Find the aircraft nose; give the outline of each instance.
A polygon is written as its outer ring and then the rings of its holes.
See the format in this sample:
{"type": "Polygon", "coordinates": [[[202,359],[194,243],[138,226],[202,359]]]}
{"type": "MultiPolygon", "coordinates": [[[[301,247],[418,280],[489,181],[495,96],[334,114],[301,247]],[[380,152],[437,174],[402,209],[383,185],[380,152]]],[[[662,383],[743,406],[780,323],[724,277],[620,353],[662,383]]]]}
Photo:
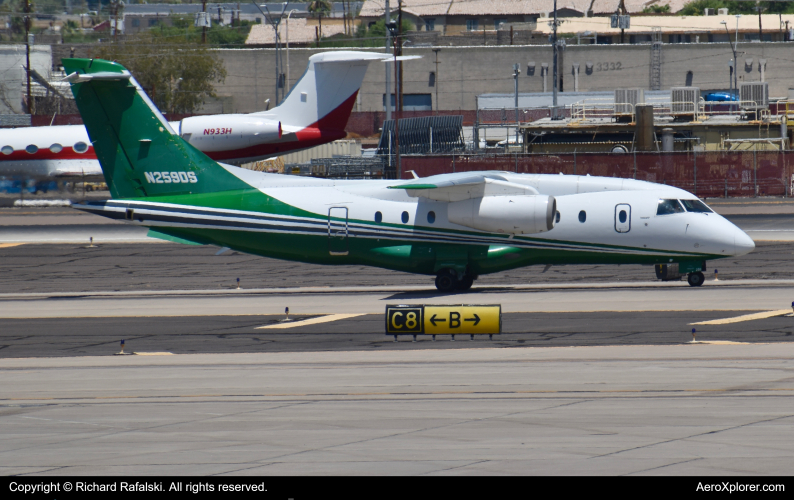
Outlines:
{"type": "Polygon", "coordinates": [[[735,256],[740,256],[748,254],[755,249],[755,244],[751,237],[743,231],[737,228],[734,236],[735,256]]]}

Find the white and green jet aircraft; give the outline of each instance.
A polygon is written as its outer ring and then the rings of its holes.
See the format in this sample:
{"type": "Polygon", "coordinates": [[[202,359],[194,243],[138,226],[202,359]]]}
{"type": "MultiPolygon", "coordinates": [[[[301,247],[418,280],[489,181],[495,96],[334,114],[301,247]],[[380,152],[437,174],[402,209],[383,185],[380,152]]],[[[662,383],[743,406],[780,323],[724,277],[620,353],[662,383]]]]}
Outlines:
{"type": "Polygon", "coordinates": [[[436,276],[436,286],[440,291],[467,290],[478,276],[529,265],[598,264],[654,264],[659,279],[676,279],[687,273],[690,286],[702,285],[706,260],[748,254],[755,246],[750,237],[689,193],[680,189],[637,180],[583,176],[520,174],[496,171],[447,174],[412,180],[327,180],[255,172],[215,162],[177,135],[125,67],[105,60],[63,59],[63,65],[113,199],[106,202],[74,205],[79,209],[150,228],[150,236],[186,243],[215,245],[266,257],[322,264],[359,264],[436,276]]]}

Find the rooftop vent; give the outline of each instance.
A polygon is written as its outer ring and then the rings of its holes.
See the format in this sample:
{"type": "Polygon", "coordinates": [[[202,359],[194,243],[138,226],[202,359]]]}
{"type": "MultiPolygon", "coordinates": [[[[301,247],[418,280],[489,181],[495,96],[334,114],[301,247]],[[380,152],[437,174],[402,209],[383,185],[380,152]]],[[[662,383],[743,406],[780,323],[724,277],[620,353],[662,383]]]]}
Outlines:
{"type": "Polygon", "coordinates": [[[699,87],[673,87],[671,90],[671,112],[673,116],[684,115],[695,115],[699,109],[700,91],[699,87]]]}
{"type": "Polygon", "coordinates": [[[740,105],[741,109],[754,110],[767,108],[769,104],[768,82],[748,82],[746,83],[741,83],[739,89],[740,105]]]}
{"type": "Polygon", "coordinates": [[[614,98],[615,106],[614,111],[615,115],[633,115],[635,106],[638,104],[644,103],[644,89],[637,88],[633,89],[615,89],[614,94],[614,98]]]}

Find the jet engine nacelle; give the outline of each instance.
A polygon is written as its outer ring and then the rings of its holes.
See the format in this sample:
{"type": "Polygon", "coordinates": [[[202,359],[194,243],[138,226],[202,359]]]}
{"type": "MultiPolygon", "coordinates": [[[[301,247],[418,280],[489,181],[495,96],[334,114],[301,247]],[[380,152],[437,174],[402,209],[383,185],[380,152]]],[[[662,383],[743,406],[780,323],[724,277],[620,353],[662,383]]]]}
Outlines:
{"type": "Polygon", "coordinates": [[[213,115],[184,118],[180,123],[179,128],[180,135],[191,144],[204,152],[221,151],[244,148],[256,145],[278,141],[282,136],[281,121],[274,121],[251,115],[213,115]]]}
{"type": "Polygon", "coordinates": [[[448,207],[448,220],[453,223],[485,231],[513,234],[532,234],[545,232],[550,230],[554,227],[556,215],[556,201],[553,196],[541,195],[520,195],[516,196],[488,196],[450,203],[448,207]]]}

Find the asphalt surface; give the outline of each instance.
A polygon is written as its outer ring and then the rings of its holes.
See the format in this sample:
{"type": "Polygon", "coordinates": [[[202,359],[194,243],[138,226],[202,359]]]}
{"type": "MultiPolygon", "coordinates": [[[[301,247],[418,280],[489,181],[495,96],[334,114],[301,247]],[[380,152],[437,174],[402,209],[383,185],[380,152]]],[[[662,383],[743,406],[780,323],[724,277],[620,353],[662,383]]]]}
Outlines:
{"type": "MultiPolygon", "coordinates": [[[[456,335],[454,343],[449,335],[437,336],[435,342],[430,335],[419,335],[415,343],[410,335],[398,336],[398,342],[385,334],[383,314],[373,314],[332,322],[292,328],[260,330],[256,327],[274,324],[284,316],[250,316],[91,318],[4,319],[0,336],[0,358],[70,356],[107,356],[120,351],[120,340],[125,339],[125,352],[169,352],[174,354],[335,351],[364,350],[362,351],[487,348],[655,345],[680,345],[692,340],[692,323],[746,314],[727,311],[667,311],[661,312],[543,313],[509,313],[503,315],[503,333],[489,340],[488,336],[478,335],[472,342],[469,335],[456,335]]],[[[794,319],[783,316],[724,325],[696,325],[697,339],[701,341],[724,341],[761,343],[794,341],[794,319]]],[[[292,320],[299,321],[317,316],[293,315],[292,320]]]]}
{"type": "MultiPolygon", "coordinates": [[[[0,472],[11,475],[356,475],[660,475],[733,476],[794,474],[794,386],[791,379],[794,344],[642,346],[558,348],[316,352],[0,359],[0,425],[0,472]]],[[[758,477],[749,483],[775,482],[758,477]]]]}
{"type": "MultiPolygon", "coordinates": [[[[655,283],[649,266],[574,266],[522,269],[481,278],[470,293],[442,295],[433,290],[432,278],[357,266],[330,267],[299,264],[176,244],[113,244],[0,244],[0,376],[6,383],[0,385],[0,473],[27,475],[233,474],[238,475],[481,475],[754,475],[794,473],[794,386],[791,382],[794,318],[788,315],[794,295],[790,243],[761,243],[751,255],[719,262],[720,280],[696,289],[680,283],[655,283]],[[503,305],[503,333],[493,339],[444,336],[394,339],[385,335],[383,308],[392,303],[427,304],[494,303],[503,305]],[[322,321],[342,312],[352,316],[312,325],[303,320],[322,321]],[[279,323],[288,305],[294,324],[279,323]],[[115,356],[122,338],[129,356],[115,356]],[[721,324],[693,325],[711,319],[721,324]],[[689,343],[696,327],[698,343],[689,343]]],[[[19,228],[46,236],[64,213],[36,213],[24,224],[0,213],[0,238],[19,228]]],[[[787,219],[762,213],[746,219],[761,229],[786,229],[787,219]]],[[[103,225],[79,218],[69,223],[84,229],[103,225]]]]}
{"type": "MultiPolygon", "coordinates": [[[[216,247],[169,244],[100,244],[93,248],[86,244],[27,244],[0,248],[0,293],[49,292],[185,290],[217,290],[235,288],[239,277],[243,289],[313,287],[367,286],[426,286],[432,288],[434,277],[410,274],[363,266],[324,266],[271,259],[229,251],[219,255],[216,247]]],[[[544,273],[543,266],[528,267],[482,276],[475,283],[475,287],[532,284],[624,282],[655,281],[653,266],[631,265],[571,265],[552,267],[544,273]]],[[[755,251],[745,256],[708,262],[707,280],[712,280],[715,267],[721,280],[752,279],[794,279],[794,267],[790,263],[794,250],[794,246],[784,242],[759,242],[755,251]]]]}

